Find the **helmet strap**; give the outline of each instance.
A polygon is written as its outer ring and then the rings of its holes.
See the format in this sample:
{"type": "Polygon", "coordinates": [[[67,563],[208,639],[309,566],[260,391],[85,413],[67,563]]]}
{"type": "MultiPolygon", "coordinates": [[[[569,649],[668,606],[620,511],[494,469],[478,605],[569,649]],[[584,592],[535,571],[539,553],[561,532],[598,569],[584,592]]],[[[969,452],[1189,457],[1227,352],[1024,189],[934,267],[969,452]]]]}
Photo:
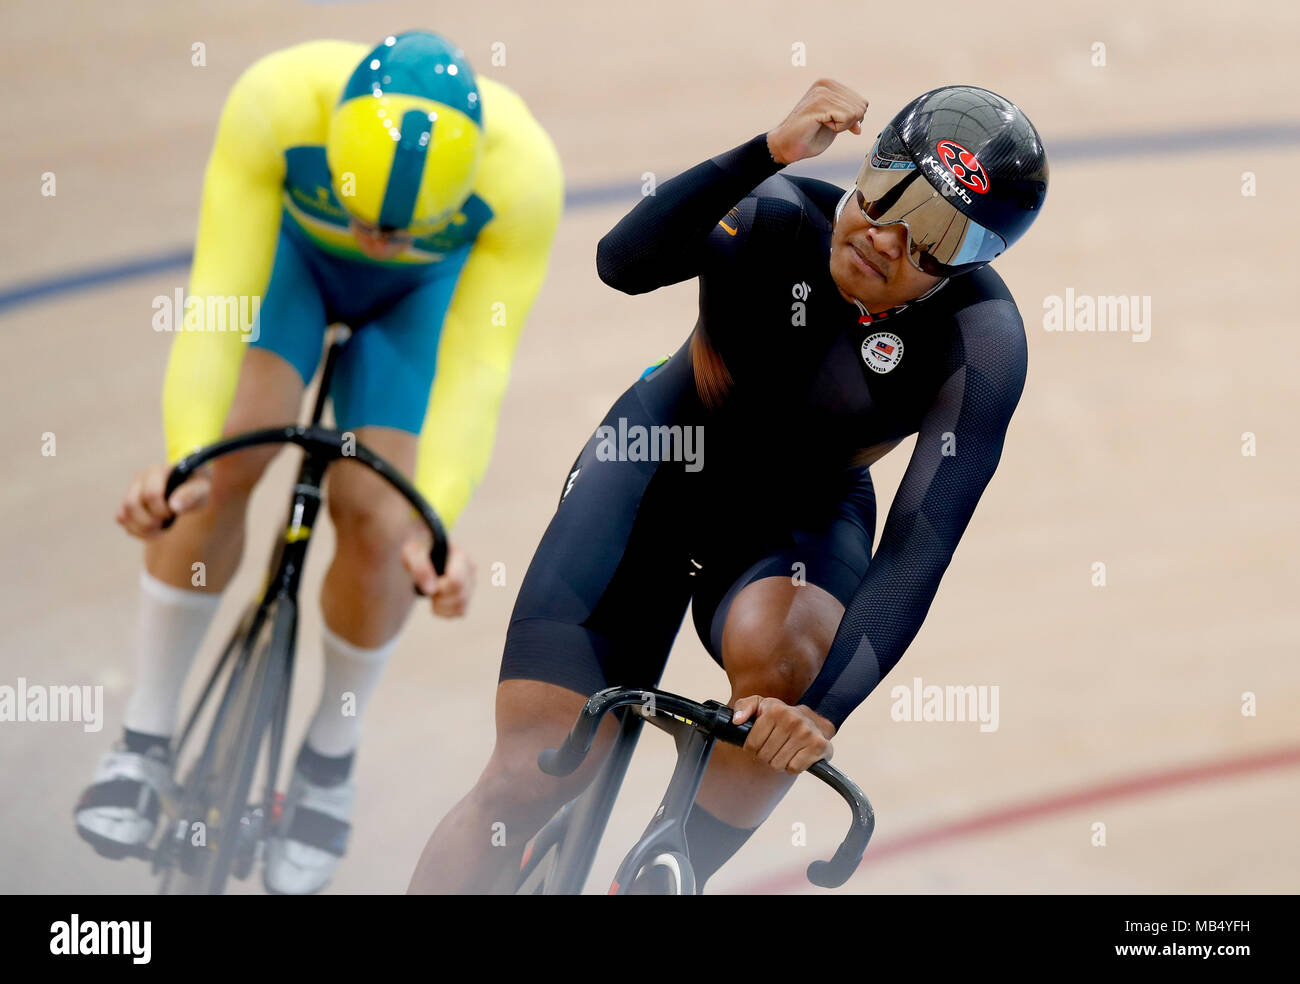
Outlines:
{"type": "Polygon", "coordinates": [[[919,303],[924,301],[932,296],[948,283],[950,278],[944,278],[917,298],[876,314],[869,312],[863,303],[855,297],[853,299],[860,312],[859,323],[868,325],[886,318],[896,316],[906,310],[910,305],[919,303]]]}

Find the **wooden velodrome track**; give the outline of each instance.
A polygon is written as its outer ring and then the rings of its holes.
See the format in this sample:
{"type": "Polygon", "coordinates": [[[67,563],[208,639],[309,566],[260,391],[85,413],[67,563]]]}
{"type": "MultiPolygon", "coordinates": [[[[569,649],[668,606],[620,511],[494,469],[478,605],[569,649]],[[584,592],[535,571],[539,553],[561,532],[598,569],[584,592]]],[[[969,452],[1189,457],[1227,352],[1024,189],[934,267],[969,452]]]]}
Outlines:
{"type": "MultiPolygon", "coordinates": [[[[880,816],[875,843],[846,892],[1284,892],[1300,887],[1300,677],[1296,489],[1300,479],[1294,375],[1300,343],[1285,291],[1300,255],[1290,227],[1300,146],[1293,47],[1300,19],[1294,4],[938,4],[895,4],[666,1],[626,8],[601,2],[448,4],[386,3],[251,2],[82,4],[10,0],[0,12],[3,234],[1,423],[5,440],[0,682],[103,684],[108,712],[98,735],[69,724],[0,724],[0,889],[13,892],[149,891],[144,865],[101,861],[73,835],[70,806],[118,727],[130,680],[139,551],[110,520],[129,475],[162,455],[158,401],[169,336],[151,330],[151,299],[185,284],[203,167],[226,88],[255,56],[303,39],[332,36],[369,40],[421,25],[455,37],[481,72],[517,88],[556,138],[571,193],[548,281],[523,338],[490,472],[457,531],[484,571],[504,562],[508,585],[482,584],[472,617],[450,625],[417,611],[368,716],[353,848],[331,892],[402,891],[428,831],[476,777],[492,745],[491,702],[503,634],[515,592],[574,453],[609,404],[643,367],[677,345],[693,321],[693,285],[627,298],[598,283],[594,243],[636,198],[645,171],[666,176],[774,125],[818,75],[838,77],[871,99],[870,131],[915,93],[943,82],[974,81],[1016,98],[1036,121],[1052,154],[1052,189],[1042,222],[998,267],[1019,300],[1029,333],[1031,374],[998,471],[907,658],[837,737],[835,762],[867,788],[880,816]],[[917,677],[928,683],[998,685],[1001,727],[891,721],[889,688],[917,677]],[[1044,331],[1043,301],[1066,293],[1150,297],[1151,339],[1044,331]],[[38,193],[45,171],[56,174],[57,197],[38,193]],[[505,43],[506,65],[490,65],[493,42],[505,43]],[[45,432],[56,434],[57,455],[39,453],[45,432]],[[1094,563],[1106,564],[1107,586],[1092,585],[1094,563]],[[206,46],[206,66],[191,65],[194,43],[206,46]],[[1243,433],[1255,434],[1257,454],[1242,455],[1243,433]],[[1241,194],[1245,171],[1254,172],[1257,194],[1241,194]],[[1091,844],[1096,823],[1106,824],[1106,847],[1091,844]],[[1256,697],[1257,715],[1242,715],[1244,693],[1256,697]],[[808,65],[790,64],[800,42],[808,65]]],[[[805,891],[801,868],[836,843],[846,818],[830,791],[805,780],[711,886],[716,891],[805,891]],[[792,846],[793,824],[807,824],[808,846],[792,846]]],[[[649,816],[671,766],[670,744],[652,732],[642,745],[589,886],[598,892],[649,816]]],[[[292,471],[282,458],[254,501],[247,563],[228,601],[255,588],[292,471]]],[[[663,686],[699,697],[725,695],[723,676],[687,632],[671,659],[663,686]]],[[[318,615],[307,607],[291,737],[296,744],[319,686],[318,615]]],[[[868,138],[841,138],[816,173],[847,183],[868,138]]],[[[901,477],[910,441],[875,468],[882,505],[901,477]]],[[[304,591],[313,599],[331,545],[318,542],[304,591]]]]}

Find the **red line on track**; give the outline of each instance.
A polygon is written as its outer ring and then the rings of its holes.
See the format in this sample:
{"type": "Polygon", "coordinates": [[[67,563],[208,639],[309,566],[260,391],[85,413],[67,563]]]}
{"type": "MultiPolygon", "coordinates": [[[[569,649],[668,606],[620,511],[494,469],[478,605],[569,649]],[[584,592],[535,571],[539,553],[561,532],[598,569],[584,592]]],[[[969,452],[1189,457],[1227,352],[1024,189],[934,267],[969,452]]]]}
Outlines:
{"type": "MultiPolygon", "coordinates": [[[[1300,765],[1300,744],[1260,753],[1179,767],[1091,785],[1072,792],[1061,793],[979,813],[966,819],[936,826],[869,846],[862,864],[872,864],[884,858],[1090,805],[1145,795],[1174,788],[1230,778],[1265,770],[1300,765]]],[[[778,894],[809,886],[802,868],[758,880],[735,890],[736,894],[778,894]]]]}

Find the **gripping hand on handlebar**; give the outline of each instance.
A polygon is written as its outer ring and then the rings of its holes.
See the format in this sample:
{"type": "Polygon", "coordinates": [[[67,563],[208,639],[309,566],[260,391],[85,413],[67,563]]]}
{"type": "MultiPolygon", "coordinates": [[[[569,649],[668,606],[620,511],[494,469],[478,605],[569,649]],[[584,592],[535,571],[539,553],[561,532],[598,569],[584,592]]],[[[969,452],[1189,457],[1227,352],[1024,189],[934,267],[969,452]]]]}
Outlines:
{"type": "Polygon", "coordinates": [[[166,497],[166,483],[173,466],[165,463],[149,466],[133,478],[116,512],[115,519],[130,535],[143,539],[154,537],[165,528],[165,524],[175,516],[201,508],[207,503],[211,489],[210,469],[204,467],[166,497]]]}
{"type": "Polygon", "coordinates": [[[753,752],[758,760],[775,770],[793,774],[803,772],[822,759],[829,761],[833,753],[831,741],[836,729],[833,724],[804,705],[792,706],[774,697],[761,697],[756,695],[742,698],[734,703],[732,723],[738,726],[753,718],[753,724],[743,747],[753,752]]]}
{"type": "Polygon", "coordinates": [[[466,612],[475,587],[476,566],[470,556],[455,544],[449,544],[445,572],[440,577],[435,571],[430,555],[430,538],[426,529],[406,540],[402,550],[402,562],[420,593],[430,597],[433,614],[447,618],[462,617],[466,612]]]}

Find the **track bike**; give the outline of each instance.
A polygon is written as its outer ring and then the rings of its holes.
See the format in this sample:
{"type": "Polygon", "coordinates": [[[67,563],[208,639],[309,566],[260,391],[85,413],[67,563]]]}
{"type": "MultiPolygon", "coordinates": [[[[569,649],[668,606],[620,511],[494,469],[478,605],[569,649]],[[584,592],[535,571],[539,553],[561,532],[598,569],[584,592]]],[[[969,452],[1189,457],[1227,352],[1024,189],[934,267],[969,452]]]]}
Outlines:
{"type": "MultiPolygon", "coordinates": [[[[304,450],[284,530],[273,555],[263,590],[241,618],[170,750],[174,771],[204,712],[211,714],[206,735],[197,741],[198,753],[181,778],[176,775],[156,806],[162,818],[158,843],[146,852],[164,894],[221,894],[229,879],[249,876],[266,840],[283,821],[283,797],[274,790],[280,771],[296,647],[299,587],[305,559],[322,499],[322,482],[328,466],[344,457],[374,471],[408,501],[432,536],[431,560],[440,576],[446,568],[447,536],[438,515],[400,471],[347,434],[321,426],[329,384],[348,333],[337,329],[328,349],[309,424],[262,429],[230,438],[200,449],[177,462],[167,480],[166,499],[202,466],[222,456],[260,445],[293,444],[304,450]],[[264,752],[265,766],[260,786],[252,788],[264,752]]],[[[292,819],[296,828],[310,828],[313,842],[342,855],[348,826],[320,812],[299,810],[292,819]]]]}

